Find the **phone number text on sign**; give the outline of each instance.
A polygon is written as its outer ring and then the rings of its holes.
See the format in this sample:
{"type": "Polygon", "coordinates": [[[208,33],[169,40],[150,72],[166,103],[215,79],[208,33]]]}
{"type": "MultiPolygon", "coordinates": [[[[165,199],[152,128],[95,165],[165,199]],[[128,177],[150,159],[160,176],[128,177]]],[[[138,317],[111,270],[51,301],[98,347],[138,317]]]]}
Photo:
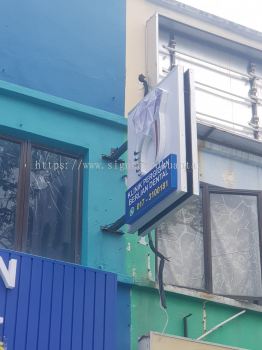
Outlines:
{"type": "Polygon", "coordinates": [[[126,192],[126,223],[129,224],[134,223],[138,219],[144,215],[147,211],[151,209],[162,200],[171,193],[177,189],[177,159],[176,155],[172,154],[163,160],[144,176],[126,192]]]}

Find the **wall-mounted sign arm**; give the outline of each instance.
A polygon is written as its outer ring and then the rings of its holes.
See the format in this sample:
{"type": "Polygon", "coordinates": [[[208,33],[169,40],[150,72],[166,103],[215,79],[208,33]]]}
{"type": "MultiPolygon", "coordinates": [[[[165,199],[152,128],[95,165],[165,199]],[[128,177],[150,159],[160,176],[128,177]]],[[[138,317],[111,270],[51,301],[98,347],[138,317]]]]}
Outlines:
{"type": "Polygon", "coordinates": [[[104,155],[103,153],[102,158],[103,160],[111,162],[124,163],[125,161],[119,158],[127,151],[127,141],[126,141],[119,147],[111,150],[111,151],[110,155],[104,155]]]}
{"type": "Polygon", "coordinates": [[[246,310],[242,310],[242,311],[234,315],[222,322],[217,325],[202,335],[195,340],[201,340],[218,329],[222,327],[226,324],[230,322],[240,316],[244,314],[245,312],[246,314],[246,310]]]}
{"type": "Polygon", "coordinates": [[[120,235],[122,235],[126,232],[121,231],[120,228],[125,225],[126,217],[124,214],[122,217],[121,217],[113,223],[108,225],[101,226],[101,231],[103,232],[112,233],[120,235]]]}

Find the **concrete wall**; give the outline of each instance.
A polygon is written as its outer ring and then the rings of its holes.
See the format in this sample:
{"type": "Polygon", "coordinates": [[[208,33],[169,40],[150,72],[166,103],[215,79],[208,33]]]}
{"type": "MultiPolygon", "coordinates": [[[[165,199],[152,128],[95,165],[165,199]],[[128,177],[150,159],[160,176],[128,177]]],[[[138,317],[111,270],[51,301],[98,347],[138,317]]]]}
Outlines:
{"type": "Polygon", "coordinates": [[[124,106],[125,56],[125,0],[70,0],[66,1],[60,0],[45,1],[31,0],[26,0],[22,2],[18,0],[1,1],[0,22],[0,79],[88,105],[123,115],[124,106]]]}

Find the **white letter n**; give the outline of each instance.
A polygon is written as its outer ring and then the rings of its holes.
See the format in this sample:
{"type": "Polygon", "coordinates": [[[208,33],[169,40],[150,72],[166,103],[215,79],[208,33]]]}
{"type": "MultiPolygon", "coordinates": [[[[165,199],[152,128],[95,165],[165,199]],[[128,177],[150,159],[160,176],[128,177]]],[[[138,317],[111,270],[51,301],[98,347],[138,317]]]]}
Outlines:
{"type": "Polygon", "coordinates": [[[11,289],[15,288],[16,276],[17,261],[18,260],[14,259],[9,260],[8,270],[2,258],[1,256],[0,258],[0,274],[2,278],[6,288],[11,289]]]}

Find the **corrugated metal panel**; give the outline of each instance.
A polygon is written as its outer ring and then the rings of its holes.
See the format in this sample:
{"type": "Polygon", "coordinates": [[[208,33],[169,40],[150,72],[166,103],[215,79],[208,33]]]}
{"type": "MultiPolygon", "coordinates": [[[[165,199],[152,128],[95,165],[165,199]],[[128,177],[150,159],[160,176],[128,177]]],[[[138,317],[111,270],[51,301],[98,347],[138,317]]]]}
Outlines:
{"type": "Polygon", "coordinates": [[[116,304],[117,282],[115,275],[78,266],[15,252],[0,249],[0,255],[8,267],[8,261],[12,258],[17,260],[16,287],[11,290],[6,288],[1,279],[0,284],[0,316],[4,316],[4,324],[0,326],[0,338],[5,337],[8,350],[49,350],[69,350],[73,349],[82,350],[115,350],[116,324],[116,304]]]}

